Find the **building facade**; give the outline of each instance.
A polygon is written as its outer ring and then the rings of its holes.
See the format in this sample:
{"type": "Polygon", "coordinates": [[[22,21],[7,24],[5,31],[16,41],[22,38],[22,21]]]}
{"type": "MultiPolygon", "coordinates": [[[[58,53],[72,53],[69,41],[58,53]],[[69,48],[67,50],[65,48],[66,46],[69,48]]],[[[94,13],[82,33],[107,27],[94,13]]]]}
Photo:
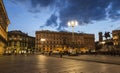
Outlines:
{"type": "Polygon", "coordinates": [[[94,34],[77,33],[74,33],[74,43],[73,41],[73,37],[71,32],[59,32],[44,30],[40,31],[36,31],[35,46],[37,50],[42,52],[44,51],[48,51],[53,50],[51,51],[58,50],[63,50],[76,49],[80,51],[86,52],[87,51],[95,49],[94,36],[94,34]]]}
{"type": "MultiPolygon", "coordinates": [[[[120,30],[113,30],[112,33],[112,38],[111,36],[108,40],[107,38],[101,41],[99,40],[96,45],[96,47],[97,51],[103,53],[101,54],[114,55],[120,55],[120,30]]],[[[110,35],[110,32],[106,33],[105,31],[105,34],[110,35]]],[[[101,35],[100,33],[99,36],[101,35]]]]}
{"type": "Polygon", "coordinates": [[[114,47],[115,45],[116,50],[119,50],[120,52],[120,30],[114,30],[112,31],[113,43],[114,47]]]}
{"type": "Polygon", "coordinates": [[[103,40],[103,33],[101,32],[98,33],[99,37],[99,42],[102,42],[103,40]]]}
{"type": "Polygon", "coordinates": [[[22,54],[29,53],[33,52],[33,51],[35,47],[35,37],[28,36],[28,34],[21,32],[23,31],[16,30],[12,30],[14,31],[9,31],[8,34],[8,46],[5,52],[7,53],[5,54],[22,54]]]}
{"type": "Polygon", "coordinates": [[[7,35],[8,25],[10,22],[7,15],[4,5],[2,0],[0,0],[0,55],[4,54],[4,51],[7,46],[7,35]]]}
{"type": "Polygon", "coordinates": [[[35,37],[29,36],[28,37],[28,48],[27,46],[28,50],[28,53],[34,53],[35,51],[35,37]]]}

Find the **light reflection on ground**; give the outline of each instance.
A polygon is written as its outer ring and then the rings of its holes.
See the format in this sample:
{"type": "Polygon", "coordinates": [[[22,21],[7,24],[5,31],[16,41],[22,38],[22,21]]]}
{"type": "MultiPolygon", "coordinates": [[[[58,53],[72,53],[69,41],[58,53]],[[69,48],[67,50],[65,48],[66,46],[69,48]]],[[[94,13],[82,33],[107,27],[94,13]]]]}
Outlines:
{"type": "Polygon", "coordinates": [[[120,73],[120,69],[119,71],[120,65],[108,64],[101,63],[91,62],[82,61],[69,59],[62,58],[50,57],[45,56],[41,55],[36,55],[32,56],[6,56],[2,57],[1,55],[0,60],[0,73],[120,73]]]}

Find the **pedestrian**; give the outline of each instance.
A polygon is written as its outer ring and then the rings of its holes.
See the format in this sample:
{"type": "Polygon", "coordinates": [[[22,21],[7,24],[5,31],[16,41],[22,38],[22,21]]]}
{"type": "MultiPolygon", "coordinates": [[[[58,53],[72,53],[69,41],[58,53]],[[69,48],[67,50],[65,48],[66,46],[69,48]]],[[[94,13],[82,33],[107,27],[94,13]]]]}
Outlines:
{"type": "Polygon", "coordinates": [[[60,54],[60,58],[62,58],[62,54],[63,56],[62,51],[60,51],[59,54],[60,54]]]}
{"type": "Polygon", "coordinates": [[[50,51],[49,53],[49,57],[51,55],[52,51],[50,51]]]}

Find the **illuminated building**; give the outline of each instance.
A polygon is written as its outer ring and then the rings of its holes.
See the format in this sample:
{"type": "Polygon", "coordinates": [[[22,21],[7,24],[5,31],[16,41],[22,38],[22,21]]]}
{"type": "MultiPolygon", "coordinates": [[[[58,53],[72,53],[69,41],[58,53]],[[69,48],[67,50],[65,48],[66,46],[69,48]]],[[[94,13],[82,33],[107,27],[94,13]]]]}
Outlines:
{"type": "Polygon", "coordinates": [[[120,50],[120,30],[113,30],[112,33],[113,39],[113,43],[116,48],[120,50]]]}
{"type": "Polygon", "coordinates": [[[10,22],[7,15],[4,5],[2,0],[0,0],[0,55],[4,54],[4,51],[7,46],[7,36],[8,24],[10,24],[10,22]]]}
{"type": "Polygon", "coordinates": [[[16,30],[12,30],[14,31],[9,31],[8,34],[8,48],[6,50],[6,55],[7,53],[12,54],[17,54],[30,53],[34,50],[35,46],[34,48],[35,44],[35,38],[30,36],[28,36],[28,34],[21,32],[23,31],[16,30]]]}
{"type": "Polygon", "coordinates": [[[80,51],[86,52],[90,50],[94,50],[95,48],[94,38],[94,34],[79,33],[74,33],[74,43],[72,40],[72,33],[70,32],[62,32],[64,31],[59,32],[44,30],[40,31],[36,31],[35,44],[36,49],[40,51],[48,51],[53,50],[51,51],[58,50],[67,50],[72,48],[74,49],[78,49],[80,51]],[[44,39],[44,41],[41,41],[41,39],[44,39]]]}

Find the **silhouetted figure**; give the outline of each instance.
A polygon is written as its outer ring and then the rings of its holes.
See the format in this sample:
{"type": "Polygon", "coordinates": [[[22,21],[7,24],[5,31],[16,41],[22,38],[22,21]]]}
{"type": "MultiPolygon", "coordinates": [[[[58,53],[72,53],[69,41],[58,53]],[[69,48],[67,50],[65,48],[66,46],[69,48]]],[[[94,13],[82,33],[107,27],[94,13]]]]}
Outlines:
{"type": "Polygon", "coordinates": [[[63,56],[62,51],[60,51],[59,54],[60,54],[60,58],[62,58],[62,54],[63,56]]]}
{"type": "Polygon", "coordinates": [[[107,40],[108,36],[110,39],[110,32],[105,32],[104,36],[107,40]]]}
{"type": "Polygon", "coordinates": [[[52,52],[51,50],[49,53],[49,57],[52,53],[52,52]]]}

